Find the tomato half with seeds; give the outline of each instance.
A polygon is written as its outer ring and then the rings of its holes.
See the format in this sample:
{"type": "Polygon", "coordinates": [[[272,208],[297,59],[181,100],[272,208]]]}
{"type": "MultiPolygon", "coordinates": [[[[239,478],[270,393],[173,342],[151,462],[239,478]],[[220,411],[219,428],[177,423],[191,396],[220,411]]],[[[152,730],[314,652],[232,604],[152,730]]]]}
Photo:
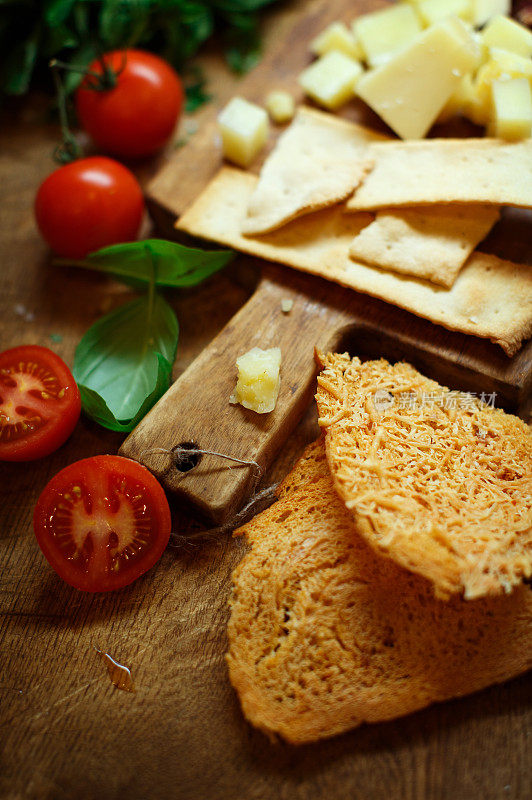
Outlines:
{"type": "Polygon", "coordinates": [[[28,461],[46,456],[62,445],[72,432],[80,415],[81,403],[79,390],[70,370],[60,357],[47,348],[35,345],[26,345],[13,348],[0,353],[0,460],[11,461],[28,461]]]}
{"type": "Polygon", "coordinates": [[[34,529],[39,546],[53,569],[71,586],[89,592],[104,592],[124,587],[149,570],[160,558],[167,545],[171,530],[171,518],[169,506],[163,489],[154,476],[143,466],[137,462],[120,456],[102,455],[81,460],[70,465],[58,473],[47,485],[40,496],[34,512],[34,529]]]}

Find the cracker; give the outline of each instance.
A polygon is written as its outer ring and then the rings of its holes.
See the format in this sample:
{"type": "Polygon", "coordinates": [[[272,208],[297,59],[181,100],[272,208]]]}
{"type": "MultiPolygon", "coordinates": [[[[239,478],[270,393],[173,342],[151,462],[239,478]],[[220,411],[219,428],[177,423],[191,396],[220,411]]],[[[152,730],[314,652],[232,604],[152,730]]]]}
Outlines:
{"type": "Polygon", "coordinates": [[[499,211],[495,206],[473,205],[446,205],[381,211],[377,213],[375,220],[355,237],[349,249],[349,257],[386,269],[422,278],[446,287],[451,287],[461,268],[477,245],[488,233],[499,217],[499,211]]]}
{"type": "Polygon", "coordinates": [[[254,239],[241,235],[241,227],[251,194],[257,182],[257,177],[237,169],[224,167],[176,224],[179,229],[262,258],[312,273],[389,302],[450,329],[488,338],[500,345],[511,356],[532,333],[532,267],[501,260],[491,255],[474,253],[461,271],[452,288],[448,291],[426,281],[406,277],[353,261],[347,254],[351,241],[372,218],[369,214],[344,214],[341,206],[334,206],[293,221],[279,230],[254,239]]]}
{"type": "Polygon", "coordinates": [[[532,208],[532,140],[510,143],[495,139],[472,139],[435,139],[416,141],[377,143],[368,147],[376,162],[371,172],[347,203],[347,210],[357,211],[408,205],[455,203],[481,203],[532,208]]]}
{"type": "Polygon", "coordinates": [[[296,745],[336,735],[366,722],[373,723],[398,718],[434,703],[473,692],[523,673],[532,666],[532,592],[526,587],[517,588],[511,595],[465,602],[456,596],[446,602],[435,599],[430,583],[378,554],[358,535],[352,519],[335,492],[327,466],[323,441],[311,445],[279,489],[279,501],[243,527],[251,549],[233,573],[233,588],[228,629],[229,649],[227,656],[230,679],[239,696],[246,719],[270,736],[275,734],[296,745]]]}
{"type": "Polygon", "coordinates": [[[370,130],[341,119],[333,115],[304,108],[299,109],[293,122],[281,136],[262,168],[259,181],[249,200],[247,215],[242,224],[242,231],[247,234],[258,234],[278,228],[290,220],[317,209],[337,203],[348,197],[361,182],[373,165],[373,160],[367,156],[367,144],[385,138],[370,130]]]}
{"type": "Polygon", "coordinates": [[[325,428],[328,460],[335,486],[354,518],[358,531],[374,549],[385,554],[402,566],[432,581],[436,595],[446,598],[456,592],[468,599],[510,592],[524,579],[532,575],[532,431],[523,421],[467,393],[452,391],[425,377],[407,363],[390,364],[383,359],[363,362],[346,354],[329,354],[320,357],[323,369],[318,379],[317,401],[321,427],[325,428]]]}

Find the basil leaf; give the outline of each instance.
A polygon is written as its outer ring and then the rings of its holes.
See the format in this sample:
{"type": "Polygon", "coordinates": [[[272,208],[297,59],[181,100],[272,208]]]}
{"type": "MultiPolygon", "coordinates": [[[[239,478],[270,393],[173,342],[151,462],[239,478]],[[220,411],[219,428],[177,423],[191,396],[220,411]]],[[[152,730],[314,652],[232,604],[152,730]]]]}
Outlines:
{"type": "Polygon", "coordinates": [[[99,424],[108,429],[120,432],[127,433],[134,429],[141,420],[168,388],[171,376],[172,366],[161,354],[156,354],[158,361],[157,381],[153,390],[146,398],[135,416],[126,421],[118,420],[102,397],[94,390],[82,384],[79,387],[84,412],[99,424]]]}
{"type": "Polygon", "coordinates": [[[3,89],[7,94],[14,95],[20,95],[25,94],[28,90],[34,67],[37,59],[40,36],[40,27],[36,26],[30,35],[24,40],[16,45],[10,53],[3,66],[3,77],[2,79],[3,89]]]}
{"type": "Polygon", "coordinates": [[[44,3],[44,19],[51,29],[64,23],[76,2],[76,0],[49,0],[44,3]]]}
{"type": "Polygon", "coordinates": [[[155,285],[179,288],[194,286],[219,270],[234,258],[234,252],[225,250],[209,251],[188,247],[171,241],[159,239],[149,239],[144,241],[113,245],[90,254],[85,261],[73,261],[62,259],[55,259],[56,264],[72,264],[109,273],[116,277],[132,279],[144,283],[149,283],[152,279],[155,267],[155,285]]]}
{"type": "Polygon", "coordinates": [[[231,70],[237,74],[242,75],[248,72],[260,61],[261,53],[259,48],[255,48],[250,50],[243,50],[236,46],[227,48],[225,52],[225,58],[231,70]]]}
{"type": "Polygon", "coordinates": [[[178,324],[174,312],[162,297],[154,291],[145,296],[130,302],[97,321],[84,336],[76,349],[73,373],[82,393],[84,411],[102,424],[116,430],[131,429],[164,392],[168,387],[178,339],[178,324]],[[102,402],[95,398],[94,393],[98,395],[102,402]]]}

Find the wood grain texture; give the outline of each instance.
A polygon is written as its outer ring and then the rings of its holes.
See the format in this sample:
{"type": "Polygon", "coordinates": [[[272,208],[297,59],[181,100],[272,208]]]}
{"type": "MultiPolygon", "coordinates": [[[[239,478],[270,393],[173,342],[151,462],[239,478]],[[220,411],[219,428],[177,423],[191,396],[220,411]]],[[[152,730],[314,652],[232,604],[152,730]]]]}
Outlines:
{"type": "MultiPolygon", "coordinates": [[[[157,566],[140,581],[109,596],[86,596],[64,585],[48,567],[37,548],[30,525],[34,504],[45,483],[66,464],[90,455],[116,452],[123,438],[82,418],[69,442],[48,458],[28,465],[0,464],[0,798],[27,800],[168,800],[330,800],[343,797],[364,800],[518,800],[531,797],[530,746],[532,731],[532,683],[529,676],[454,702],[440,705],[394,723],[364,728],[322,744],[297,749],[271,743],[244,722],[225,669],[227,602],[231,571],[243,554],[245,543],[227,537],[184,540],[199,527],[174,504],[173,542],[157,566]],[[130,694],[113,688],[93,643],[130,667],[137,692],[130,694]]],[[[60,133],[49,124],[45,105],[36,97],[4,110],[0,138],[0,179],[2,207],[0,218],[0,346],[4,348],[25,342],[49,345],[70,363],[81,335],[100,315],[129,299],[129,290],[101,275],[53,267],[33,224],[32,203],[37,184],[53,168],[49,157],[60,133]]],[[[252,291],[259,271],[251,261],[243,259],[198,288],[166,295],[179,317],[181,334],[174,374],[176,379],[242,306],[252,291]]],[[[312,407],[278,454],[265,482],[280,479],[318,430],[312,407]]],[[[529,229],[524,218],[513,220],[510,236],[501,234],[500,245],[509,257],[522,261],[529,229]]],[[[217,85],[228,93],[238,86],[212,54],[205,60],[217,85]]],[[[281,28],[312,4],[297,2],[279,8],[281,28]]],[[[269,24],[270,43],[275,44],[276,15],[269,24]]],[[[155,161],[142,166],[145,177],[152,173],[155,161]]],[[[371,5],[352,2],[352,14],[371,5]]]]}
{"type": "Polygon", "coordinates": [[[171,449],[192,441],[197,447],[258,463],[262,470],[267,469],[308,405],[313,390],[316,371],[313,355],[314,349],[348,349],[354,354],[371,358],[385,357],[393,361],[406,359],[443,384],[463,390],[497,395],[497,404],[526,415],[529,410],[532,386],[532,341],[510,360],[495,345],[477,338],[447,331],[382,302],[345,289],[332,283],[273,265],[264,267],[262,280],[248,302],[179,378],[124,442],[120,454],[136,459],[150,468],[168,490],[183,504],[216,523],[224,522],[235,513],[254,490],[254,470],[206,454],[191,472],[181,473],[172,460],[171,449]],[[275,410],[264,416],[228,402],[236,381],[236,357],[254,347],[281,347],[281,389],[275,410]],[[287,315],[281,311],[281,300],[293,299],[293,310],[287,315]],[[165,455],[152,452],[156,449],[168,451],[165,455]]]}
{"type": "MultiPolygon", "coordinates": [[[[217,522],[227,519],[241,504],[251,486],[249,470],[212,470],[212,459],[205,461],[185,481],[166,457],[144,459],[144,453],[154,448],[169,448],[184,441],[195,441],[199,446],[258,461],[261,467],[268,467],[301,411],[312,373],[305,367],[325,325],[329,347],[338,337],[337,325],[356,327],[366,345],[372,334],[374,341],[365,354],[371,357],[412,358],[409,340],[422,344],[428,357],[418,357],[428,374],[441,382],[482,394],[496,392],[498,403],[527,417],[531,400],[532,378],[532,342],[527,343],[512,361],[495,353],[494,347],[470,336],[450,338],[444,328],[434,325],[419,326],[415,317],[389,306],[383,315],[373,301],[337,287],[326,288],[318,283],[302,282],[289,267],[276,273],[285,294],[305,295],[306,324],[302,325],[297,312],[280,328],[278,304],[282,294],[275,292],[271,278],[259,285],[258,296],[231,322],[228,329],[179,380],[126,441],[121,452],[151,466],[167,489],[193,508],[217,522]],[[298,387],[302,390],[287,397],[283,389],[277,407],[268,420],[259,422],[256,414],[228,407],[227,399],[235,372],[235,358],[253,345],[280,346],[285,357],[284,343],[292,338],[297,344],[297,355],[283,365],[283,386],[298,387]],[[347,316],[339,318],[334,309],[343,302],[347,316]],[[378,334],[379,325],[385,325],[386,335],[378,334]],[[211,425],[213,410],[217,425],[211,425]]],[[[276,42],[261,64],[240,83],[238,93],[261,104],[271,87],[287,89],[300,102],[303,96],[296,77],[311,58],[306,44],[333,19],[353,19],[353,4],[344,0],[316,0],[306,4],[305,14],[295,18],[293,27],[276,42]]],[[[171,218],[182,213],[198,196],[223,163],[216,122],[219,106],[212,105],[203,120],[201,129],[170,160],[147,187],[151,202],[171,218]]],[[[527,243],[528,235],[512,236],[512,229],[522,221],[530,227],[532,214],[505,208],[503,219],[482,247],[509,259],[507,243],[520,246],[520,261],[526,263],[532,257],[527,243]]],[[[384,126],[366,105],[354,100],[341,111],[347,117],[384,131],[384,126]]],[[[438,131],[449,136],[473,132],[474,128],[458,120],[438,131]]],[[[274,126],[266,149],[251,168],[257,172],[283,128],[274,126]]],[[[353,340],[354,352],[359,355],[358,342],[353,340]]]]}

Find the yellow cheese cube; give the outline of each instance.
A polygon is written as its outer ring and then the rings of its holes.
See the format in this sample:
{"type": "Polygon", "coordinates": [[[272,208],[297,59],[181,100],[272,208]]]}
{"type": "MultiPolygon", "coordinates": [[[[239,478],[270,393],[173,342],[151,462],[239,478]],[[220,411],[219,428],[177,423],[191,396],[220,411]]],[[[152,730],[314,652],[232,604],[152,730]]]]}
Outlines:
{"type": "Polygon", "coordinates": [[[528,28],[509,18],[500,15],[493,18],[484,29],[481,34],[483,41],[490,47],[500,48],[515,53],[524,57],[530,57],[532,54],[532,32],[528,28]]]}
{"type": "Polygon", "coordinates": [[[223,153],[225,157],[239,166],[248,167],[266,143],[269,131],[268,115],[264,109],[239,97],[233,97],[218,117],[218,128],[221,136],[223,153]]]}
{"type": "Polygon", "coordinates": [[[293,118],[295,111],[295,101],[291,94],[285,91],[275,90],[266,95],[265,105],[268,112],[273,121],[277,123],[285,123],[289,121],[293,118]]]}
{"type": "Polygon", "coordinates": [[[409,4],[401,4],[361,16],[353,22],[353,30],[364,52],[367,61],[370,66],[375,67],[383,64],[410,43],[423,30],[418,14],[409,4]]]}
{"type": "Polygon", "coordinates": [[[466,73],[461,79],[457,87],[447,102],[438,116],[437,121],[439,123],[447,122],[455,116],[462,114],[466,116],[465,111],[472,98],[474,93],[473,82],[473,78],[471,73],[466,73]]]}
{"type": "Polygon", "coordinates": [[[421,18],[425,25],[430,26],[443,19],[453,15],[457,16],[465,20],[471,20],[472,14],[471,0],[421,0],[416,5],[421,18]]]}
{"type": "Polygon", "coordinates": [[[494,136],[512,140],[530,137],[532,132],[532,94],[529,81],[524,78],[519,78],[506,81],[493,81],[492,86],[492,126],[490,130],[494,136]]]}
{"type": "Polygon", "coordinates": [[[479,87],[477,82],[472,75],[464,76],[461,87],[463,102],[461,113],[477,125],[486,125],[490,117],[491,104],[489,96],[485,96],[479,92],[479,87]]]}
{"type": "Polygon", "coordinates": [[[329,109],[334,110],[338,108],[353,97],[355,85],[363,70],[359,62],[355,61],[339,51],[331,51],[320,58],[312,64],[299,75],[299,82],[305,92],[317,102],[329,109]]]}
{"type": "Polygon", "coordinates": [[[511,0],[472,0],[472,22],[477,27],[482,27],[490,19],[498,14],[507,15],[511,14],[511,0]]]}
{"type": "Polygon", "coordinates": [[[357,84],[357,94],[375,110],[399,136],[405,139],[420,139],[426,134],[457,87],[463,75],[476,68],[481,51],[464,23],[456,18],[450,18],[431,27],[418,36],[412,44],[384,65],[364,75],[357,84]]]}
{"type": "Polygon", "coordinates": [[[255,347],[249,351],[237,358],[238,378],[234,393],[230,398],[230,403],[239,403],[245,407],[259,413],[268,413],[274,409],[279,392],[280,382],[281,349],[273,348],[266,350],[255,347]]]}
{"type": "Polygon", "coordinates": [[[532,82],[532,60],[498,48],[490,48],[490,59],[478,70],[475,83],[479,104],[484,110],[488,119],[491,106],[491,85],[494,80],[509,80],[513,78],[525,78],[532,82]]]}
{"type": "Polygon", "coordinates": [[[324,55],[329,52],[336,50],[341,52],[356,60],[362,60],[364,56],[361,46],[356,40],[354,35],[343,22],[336,21],[332,23],[324,30],[312,41],[310,46],[311,52],[318,56],[324,55]]]}

